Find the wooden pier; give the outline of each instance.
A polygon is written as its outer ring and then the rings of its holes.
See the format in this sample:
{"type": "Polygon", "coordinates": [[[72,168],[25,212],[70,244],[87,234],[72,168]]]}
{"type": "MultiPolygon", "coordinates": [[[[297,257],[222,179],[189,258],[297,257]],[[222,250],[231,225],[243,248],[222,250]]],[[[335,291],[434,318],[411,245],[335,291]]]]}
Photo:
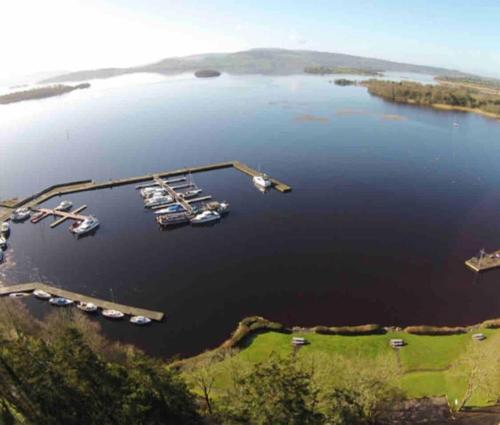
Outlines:
{"type": "Polygon", "coordinates": [[[491,253],[485,253],[483,250],[478,257],[473,257],[465,261],[465,265],[472,270],[476,272],[479,272],[493,269],[494,268],[500,267],[500,249],[491,253]]]}
{"type": "Polygon", "coordinates": [[[155,182],[161,187],[165,189],[172,198],[174,199],[175,203],[179,203],[183,206],[185,210],[191,214],[193,214],[194,211],[192,206],[182,197],[181,197],[179,193],[172,189],[172,187],[159,177],[154,177],[155,182]]]}
{"type": "Polygon", "coordinates": [[[164,317],[164,313],[125,305],[112,302],[84,295],[74,292],[58,288],[39,282],[28,283],[4,287],[0,287],[0,296],[4,296],[18,292],[32,292],[37,289],[43,290],[56,297],[63,297],[78,302],[83,302],[92,303],[102,309],[112,309],[120,311],[127,315],[136,316],[144,316],[156,321],[162,321],[164,317]]]}
{"type": "Polygon", "coordinates": [[[67,212],[61,211],[54,209],[39,208],[38,211],[43,212],[47,216],[52,215],[62,217],[50,224],[51,229],[61,224],[65,221],[69,219],[78,221],[82,221],[89,217],[87,216],[77,214],[87,208],[87,205],[83,205],[73,211],[67,212]]]}
{"type": "MultiPolygon", "coordinates": [[[[148,183],[140,186],[148,186],[155,185],[155,178],[172,178],[178,177],[180,181],[184,181],[185,177],[180,177],[191,173],[192,174],[227,168],[234,168],[243,173],[252,177],[261,174],[256,170],[238,161],[228,161],[198,166],[182,168],[170,171],[119,179],[112,179],[102,182],[94,182],[90,180],[86,180],[64,184],[59,184],[43,190],[34,195],[30,196],[23,201],[18,202],[15,206],[16,208],[25,207],[36,209],[37,206],[57,196],[61,196],[69,194],[133,184],[148,183]]],[[[291,187],[271,177],[271,181],[275,189],[283,193],[290,192],[291,187]]],[[[0,222],[9,220],[13,208],[5,208],[0,213],[0,222]]],[[[174,182],[174,178],[170,182],[174,182]]]]}

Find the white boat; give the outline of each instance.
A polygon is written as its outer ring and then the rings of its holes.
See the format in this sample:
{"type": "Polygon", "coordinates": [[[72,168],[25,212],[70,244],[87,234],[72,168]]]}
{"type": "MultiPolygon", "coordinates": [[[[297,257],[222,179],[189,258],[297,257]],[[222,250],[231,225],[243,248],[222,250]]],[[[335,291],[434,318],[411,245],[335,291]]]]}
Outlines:
{"type": "Polygon", "coordinates": [[[165,189],[158,187],[156,188],[150,188],[150,190],[145,189],[142,191],[141,192],[142,197],[146,199],[155,196],[163,196],[167,194],[167,192],[165,189]]]}
{"type": "Polygon", "coordinates": [[[259,174],[261,175],[254,176],[253,179],[254,184],[262,188],[267,188],[271,187],[272,183],[268,176],[265,174],[259,174]]]}
{"type": "Polygon", "coordinates": [[[33,291],[33,295],[37,298],[43,300],[47,300],[52,298],[52,295],[47,292],[40,289],[37,289],[33,291]]]}
{"type": "Polygon", "coordinates": [[[185,211],[180,213],[168,214],[161,215],[156,218],[157,223],[161,226],[166,227],[171,227],[188,223],[190,222],[191,215],[185,211]]]}
{"type": "Polygon", "coordinates": [[[173,202],[173,198],[170,196],[156,196],[158,197],[153,197],[145,201],[145,207],[147,208],[151,208],[153,207],[162,205],[173,202]]]}
{"type": "Polygon", "coordinates": [[[0,233],[9,233],[10,231],[10,224],[7,222],[2,222],[0,226],[0,233]]]}
{"type": "Polygon", "coordinates": [[[108,310],[103,310],[102,313],[103,316],[112,319],[121,319],[124,317],[124,313],[120,312],[121,311],[110,309],[106,309],[108,310]]]}
{"type": "Polygon", "coordinates": [[[191,221],[192,224],[203,224],[216,221],[220,219],[221,218],[220,214],[214,211],[206,210],[192,218],[191,221]]]}
{"type": "Polygon", "coordinates": [[[30,211],[28,208],[22,207],[24,208],[19,208],[14,211],[11,216],[11,220],[14,221],[21,221],[25,220],[30,217],[30,211]]]}
{"type": "Polygon", "coordinates": [[[90,313],[96,312],[98,308],[94,303],[86,302],[80,302],[77,304],[77,308],[85,312],[90,313]]]}
{"type": "Polygon", "coordinates": [[[0,236],[0,247],[1,249],[5,249],[7,246],[7,240],[4,236],[0,236]]]}
{"type": "Polygon", "coordinates": [[[24,292],[16,292],[9,294],[10,299],[11,298],[24,298],[29,296],[31,294],[24,292]]]}
{"type": "Polygon", "coordinates": [[[59,205],[55,207],[55,210],[60,211],[67,211],[71,209],[73,205],[73,203],[69,201],[65,200],[63,200],[59,205]]]}
{"type": "Polygon", "coordinates": [[[100,223],[99,222],[96,217],[90,216],[88,217],[82,221],[78,221],[72,224],[69,228],[69,230],[75,234],[80,235],[86,234],[87,233],[98,227],[100,223]]]}
{"type": "Polygon", "coordinates": [[[130,322],[137,325],[146,325],[151,323],[151,319],[147,317],[143,316],[133,316],[132,318],[131,316],[130,322]]]}
{"type": "Polygon", "coordinates": [[[229,203],[226,201],[219,202],[217,201],[213,201],[211,202],[210,202],[205,205],[205,209],[213,211],[215,211],[221,215],[226,214],[229,212],[229,203]]]}
{"type": "Polygon", "coordinates": [[[201,193],[202,193],[202,189],[196,188],[198,189],[193,189],[179,194],[179,196],[183,198],[183,199],[187,199],[192,198],[196,196],[201,193]]]}
{"type": "Polygon", "coordinates": [[[183,205],[177,203],[162,209],[155,211],[156,216],[157,215],[162,215],[176,213],[184,212],[185,210],[184,206],[183,205]]]}
{"type": "Polygon", "coordinates": [[[54,297],[49,299],[49,303],[52,305],[60,307],[69,306],[73,304],[74,303],[72,300],[62,297],[54,297]]]}

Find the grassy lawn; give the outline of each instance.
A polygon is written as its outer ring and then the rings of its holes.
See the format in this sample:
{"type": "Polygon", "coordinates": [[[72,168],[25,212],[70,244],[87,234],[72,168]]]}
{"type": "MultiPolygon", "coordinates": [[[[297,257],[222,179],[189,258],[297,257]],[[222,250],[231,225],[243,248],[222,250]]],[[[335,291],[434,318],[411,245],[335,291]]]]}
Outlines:
{"type": "MultiPolygon", "coordinates": [[[[467,371],[453,366],[460,358],[471,344],[498,344],[500,349],[500,330],[486,330],[480,330],[487,336],[487,340],[479,343],[472,341],[471,334],[444,336],[420,336],[403,333],[390,333],[383,335],[353,336],[323,335],[312,333],[295,333],[294,336],[303,336],[311,343],[301,348],[298,355],[303,356],[311,356],[318,353],[342,355],[351,358],[362,358],[373,359],[384,355],[400,367],[403,374],[400,383],[408,397],[440,396],[445,395],[452,402],[465,394],[467,371]],[[391,338],[402,338],[408,344],[399,351],[399,361],[397,353],[388,345],[391,338]]],[[[253,336],[248,345],[236,354],[235,358],[246,363],[254,363],[267,359],[273,352],[283,357],[292,355],[291,335],[274,332],[269,332],[253,336]]],[[[211,366],[216,370],[216,387],[220,388],[230,384],[230,375],[228,365],[229,359],[211,366]]],[[[480,394],[470,401],[471,405],[479,406],[487,404],[488,400],[480,394]]]]}

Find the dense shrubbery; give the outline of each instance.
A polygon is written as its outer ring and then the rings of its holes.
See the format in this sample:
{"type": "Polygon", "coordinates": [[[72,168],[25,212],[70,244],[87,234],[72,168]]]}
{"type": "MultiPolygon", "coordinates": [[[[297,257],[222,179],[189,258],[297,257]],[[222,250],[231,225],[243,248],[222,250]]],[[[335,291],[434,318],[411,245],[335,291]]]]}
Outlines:
{"type": "Polygon", "coordinates": [[[379,325],[375,324],[368,324],[366,325],[351,326],[331,327],[321,326],[317,326],[311,329],[316,333],[320,334],[339,335],[363,335],[382,334],[386,332],[383,327],[379,325]]]}
{"type": "Polygon", "coordinates": [[[315,66],[305,67],[304,72],[310,74],[326,75],[333,74],[342,74],[361,75],[365,75],[376,76],[381,74],[377,71],[366,69],[346,67],[339,67],[315,66]]]}
{"type": "Polygon", "coordinates": [[[83,83],[74,86],[64,85],[61,84],[48,86],[35,88],[28,90],[20,91],[0,96],[0,104],[6,104],[25,100],[38,99],[61,95],[78,89],[83,89],[91,87],[89,83],[83,83]]]}
{"type": "Polygon", "coordinates": [[[376,80],[373,79],[362,83],[368,88],[369,93],[394,102],[409,103],[421,105],[445,105],[456,107],[475,109],[494,114],[500,115],[500,96],[482,92],[478,89],[458,86],[444,85],[426,85],[414,82],[396,82],[376,80]]]}
{"type": "Polygon", "coordinates": [[[356,85],[356,81],[350,80],[343,78],[342,79],[338,79],[334,80],[334,82],[336,85],[343,86],[356,85]]]}
{"type": "Polygon", "coordinates": [[[412,334],[421,335],[453,335],[467,333],[467,328],[463,327],[443,327],[422,325],[420,326],[409,326],[404,328],[404,332],[412,334]]]}
{"type": "Polygon", "coordinates": [[[493,319],[485,321],[482,324],[483,327],[492,329],[496,329],[500,328],[500,319],[493,319]]]}

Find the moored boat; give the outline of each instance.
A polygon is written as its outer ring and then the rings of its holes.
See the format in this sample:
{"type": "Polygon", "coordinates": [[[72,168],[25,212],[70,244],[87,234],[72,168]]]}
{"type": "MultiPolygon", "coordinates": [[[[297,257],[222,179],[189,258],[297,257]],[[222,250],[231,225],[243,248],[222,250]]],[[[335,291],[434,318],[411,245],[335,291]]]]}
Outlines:
{"type": "Polygon", "coordinates": [[[13,213],[12,212],[11,219],[13,221],[23,221],[30,217],[30,209],[25,207],[24,207],[16,209],[13,213]]]}
{"type": "Polygon", "coordinates": [[[272,183],[268,176],[265,174],[259,174],[261,175],[254,176],[253,179],[254,184],[259,187],[267,189],[267,188],[271,187],[272,183]]]}
{"type": "Polygon", "coordinates": [[[151,319],[147,317],[143,316],[134,316],[130,318],[130,322],[137,325],[146,325],[151,323],[151,319]]]}
{"type": "Polygon", "coordinates": [[[3,249],[7,248],[7,240],[4,236],[0,236],[0,248],[3,249]]]}
{"type": "Polygon", "coordinates": [[[68,299],[63,297],[54,297],[49,299],[49,303],[54,306],[63,307],[72,305],[74,303],[73,300],[68,299]]]}
{"type": "Polygon", "coordinates": [[[217,221],[221,218],[220,214],[215,211],[206,210],[192,218],[191,221],[192,224],[204,224],[217,221]]]}
{"type": "Polygon", "coordinates": [[[0,263],[2,263],[4,259],[4,255],[3,250],[0,249],[0,263]]]}
{"type": "Polygon", "coordinates": [[[121,319],[124,317],[124,313],[121,312],[117,310],[109,309],[107,309],[102,311],[102,315],[107,318],[114,319],[121,319]]]}
{"type": "Polygon", "coordinates": [[[96,218],[92,216],[88,216],[88,217],[81,221],[77,221],[70,226],[69,229],[72,233],[79,235],[82,235],[87,233],[98,227],[100,223],[99,222],[96,218]]]}
{"type": "Polygon", "coordinates": [[[43,218],[47,216],[47,215],[45,212],[41,211],[39,211],[32,216],[31,221],[32,223],[36,223],[43,219],[43,218]]]}
{"type": "Polygon", "coordinates": [[[156,218],[158,224],[165,227],[172,226],[180,225],[182,224],[189,223],[191,217],[189,213],[185,212],[180,212],[182,213],[177,213],[161,215],[156,218]]]}
{"type": "Polygon", "coordinates": [[[187,199],[192,198],[196,196],[201,193],[202,193],[202,189],[198,188],[197,189],[193,189],[179,194],[179,196],[183,198],[183,199],[187,199]]]}
{"type": "Polygon", "coordinates": [[[155,196],[145,201],[145,208],[150,208],[154,207],[159,206],[173,202],[173,198],[170,196],[155,196]]]}
{"type": "Polygon", "coordinates": [[[33,291],[33,295],[37,298],[43,300],[48,300],[52,298],[52,295],[49,293],[40,289],[37,289],[33,291]]]}
{"type": "Polygon", "coordinates": [[[16,292],[9,294],[10,299],[11,298],[24,298],[29,296],[31,294],[24,292],[16,292]]]}
{"type": "Polygon", "coordinates": [[[5,234],[10,232],[10,224],[7,222],[2,222],[0,225],[0,233],[5,234]]]}
{"type": "Polygon", "coordinates": [[[77,304],[77,308],[85,312],[90,313],[96,312],[98,308],[94,303],[86,302],[80,302],[77,304]]]}
{"type": "Polygon", "coordinates": [[[62,211],[67,211],[71,209],[73,205],[72,202],[65,200],[63,200],[59,205],[55,207],[55,210],[62,211]]]}
{"type": "Polygon", "coordinates": [[[229,211],[229,203],[226,201],[219,202],[217,201],[213,201],[206,204],[205,207],[206,210],[215,211],[221,215],[223,214],[227,214],[229,211]]]}

